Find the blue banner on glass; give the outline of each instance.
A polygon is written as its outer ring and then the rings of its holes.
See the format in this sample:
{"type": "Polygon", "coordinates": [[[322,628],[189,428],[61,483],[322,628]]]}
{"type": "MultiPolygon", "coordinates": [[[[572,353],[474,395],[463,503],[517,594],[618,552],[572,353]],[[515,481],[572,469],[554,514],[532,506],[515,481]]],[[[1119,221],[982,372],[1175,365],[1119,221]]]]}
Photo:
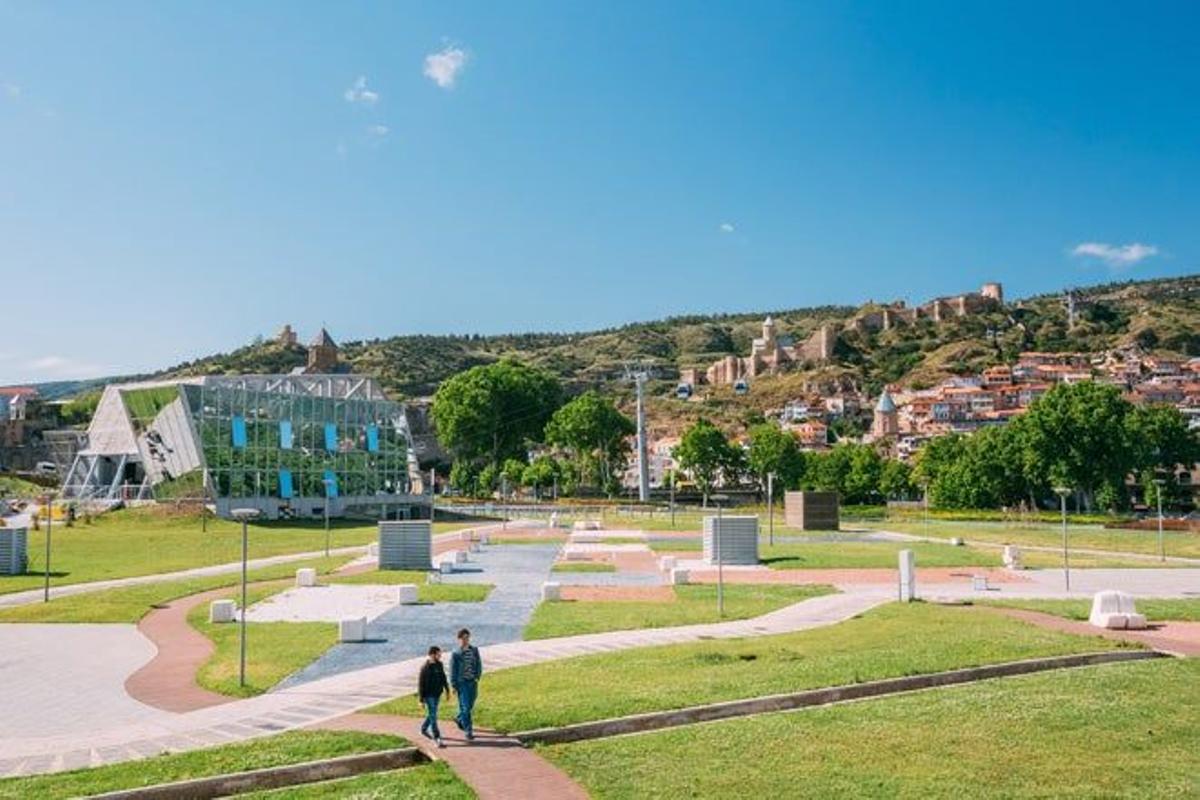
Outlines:
{"type": "Polygon", "coordinates": [[[292,475],[289,470],[279,470],[279,491],[280,497],[285,499],[292,498],[294,494],[292,475]]]}
{"type": "Polygon", "coordinates": [[[373,424],[367,426],[366,431],[366,436],[367,450],[370,452],[379,452],[379,434],[378,427],[373,424]]]}
{"type": "Polygon", "coordinates": [[[331,470],[325,470],[323,479],[326,490],[326,497],[338,497],[338,487],[336,474],[331,470]]]}
{"type": "Polygon", "coordinates": [[[236,415],[232,417],[232,439],[233,447],[243,449],[247,447],[247,433],[246,422],[244,417],[236,415]]]}
{"type": "Polygon", "coordinates": [[[291,420],[282,420],[279,422],[280,442],[280,449],[289,450],[293,448],[293,433],[291,420]]]}
{"type": "Polygon", "coordinates": [[[337,428],[336,423],[325,423],[324,433],[325,443],[325,449],[329,451],[337,451],[337,428]]]}

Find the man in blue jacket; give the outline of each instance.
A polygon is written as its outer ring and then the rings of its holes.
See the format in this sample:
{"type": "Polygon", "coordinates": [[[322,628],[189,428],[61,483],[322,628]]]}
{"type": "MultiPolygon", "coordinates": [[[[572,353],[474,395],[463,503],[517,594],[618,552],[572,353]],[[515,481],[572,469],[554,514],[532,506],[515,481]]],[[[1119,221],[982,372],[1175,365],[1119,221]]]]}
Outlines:
{"type": "Polygon", "coordinates": [[[459,648],[451,654],[451,682],[458,697],[459,711],[455,721],[459,728],[465,732],[467,741],[474,741],[472,710],[477,698],[479,680],[483,670],[482,662],[478,648],[470,644],[470,631],[465,628],[458,632],[459,648]]]}

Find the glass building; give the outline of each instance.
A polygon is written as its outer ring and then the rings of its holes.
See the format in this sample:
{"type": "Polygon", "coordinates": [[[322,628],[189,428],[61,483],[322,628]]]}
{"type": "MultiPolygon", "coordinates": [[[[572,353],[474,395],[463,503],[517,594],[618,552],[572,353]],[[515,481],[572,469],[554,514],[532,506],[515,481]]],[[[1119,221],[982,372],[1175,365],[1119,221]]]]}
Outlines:
{"type": "Polygon", "coordinates": [[[386,398],[374,380],[356,375],[284,375],[213,376],[106,387],[88,430],[87,442],[76,457],[63,484],[64,497],[115,502],[125,500],[205,499],[223,516],[236,507],[257,507],[271,518],[329,513],[337,516],[351,511],[381,516],[425,516],[430,502],[417,470],[405,407],[386,398]]]}

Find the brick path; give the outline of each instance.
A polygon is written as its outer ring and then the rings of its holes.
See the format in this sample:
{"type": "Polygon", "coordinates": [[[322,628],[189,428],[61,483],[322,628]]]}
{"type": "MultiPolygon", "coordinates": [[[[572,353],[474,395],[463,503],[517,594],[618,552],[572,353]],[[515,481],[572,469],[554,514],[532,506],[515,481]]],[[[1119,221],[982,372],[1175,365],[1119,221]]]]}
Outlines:
{"type": "MultiPolygon", "coordinates": [[[[313,727],[328,730],[349,730],[400,735],[406,738],[433,760],[443,760],[475,791],[480,800],[510,800],[516,796],[524,800],[587,800],[587,792],[563,772],[513,738],[483,730],[476,730],[476,741],[467,743],[450,719],[443,719],[439,724],[447,747],[441,749],[420,734],[421,719],[375,714],[350,714],[313,727]]],[[[448,710],[456,708],[452,700],[445,705],[448,710]]]]}
{"type": "Polygon", "coordinates": [[[1176,622],[1152,623],[1150,627],[1142,631],[1101,629],[1085,622],[1067,619],[1049,614],[1027,610],[996,607],[978,607],[1032,624],[1057,631],[1086,636],[1099,636],[1111,640],[1135,642],[1157,650],[1188,657],[1200,657],[1200,622],[1176,622]]]}

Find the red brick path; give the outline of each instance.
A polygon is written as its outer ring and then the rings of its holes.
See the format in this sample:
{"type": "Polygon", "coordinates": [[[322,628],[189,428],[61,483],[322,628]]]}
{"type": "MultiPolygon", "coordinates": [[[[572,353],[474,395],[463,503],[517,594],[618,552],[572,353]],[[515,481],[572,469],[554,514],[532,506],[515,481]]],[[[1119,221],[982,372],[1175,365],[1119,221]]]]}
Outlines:
{"type": "MultiPolygon", "coordinates": [[[[450,719],[444,719],[439,723],[447,747],[439,748],[419,733],[421,719],[378,714],[352,714],[313,727],[323,729],[346,730],[396,734],[406,738],[432,759],[445,761],[461,779],[473,789],[481,800],[587,800],[587,792],[563,772],[511,737],[477,730],[475,742],[467,743],[450,719]]],[[[413,700],[414,713],[418,710],[417,702],[413,700]]],[[[446,709],[456,707],[451,700],[446,709]]]]}

